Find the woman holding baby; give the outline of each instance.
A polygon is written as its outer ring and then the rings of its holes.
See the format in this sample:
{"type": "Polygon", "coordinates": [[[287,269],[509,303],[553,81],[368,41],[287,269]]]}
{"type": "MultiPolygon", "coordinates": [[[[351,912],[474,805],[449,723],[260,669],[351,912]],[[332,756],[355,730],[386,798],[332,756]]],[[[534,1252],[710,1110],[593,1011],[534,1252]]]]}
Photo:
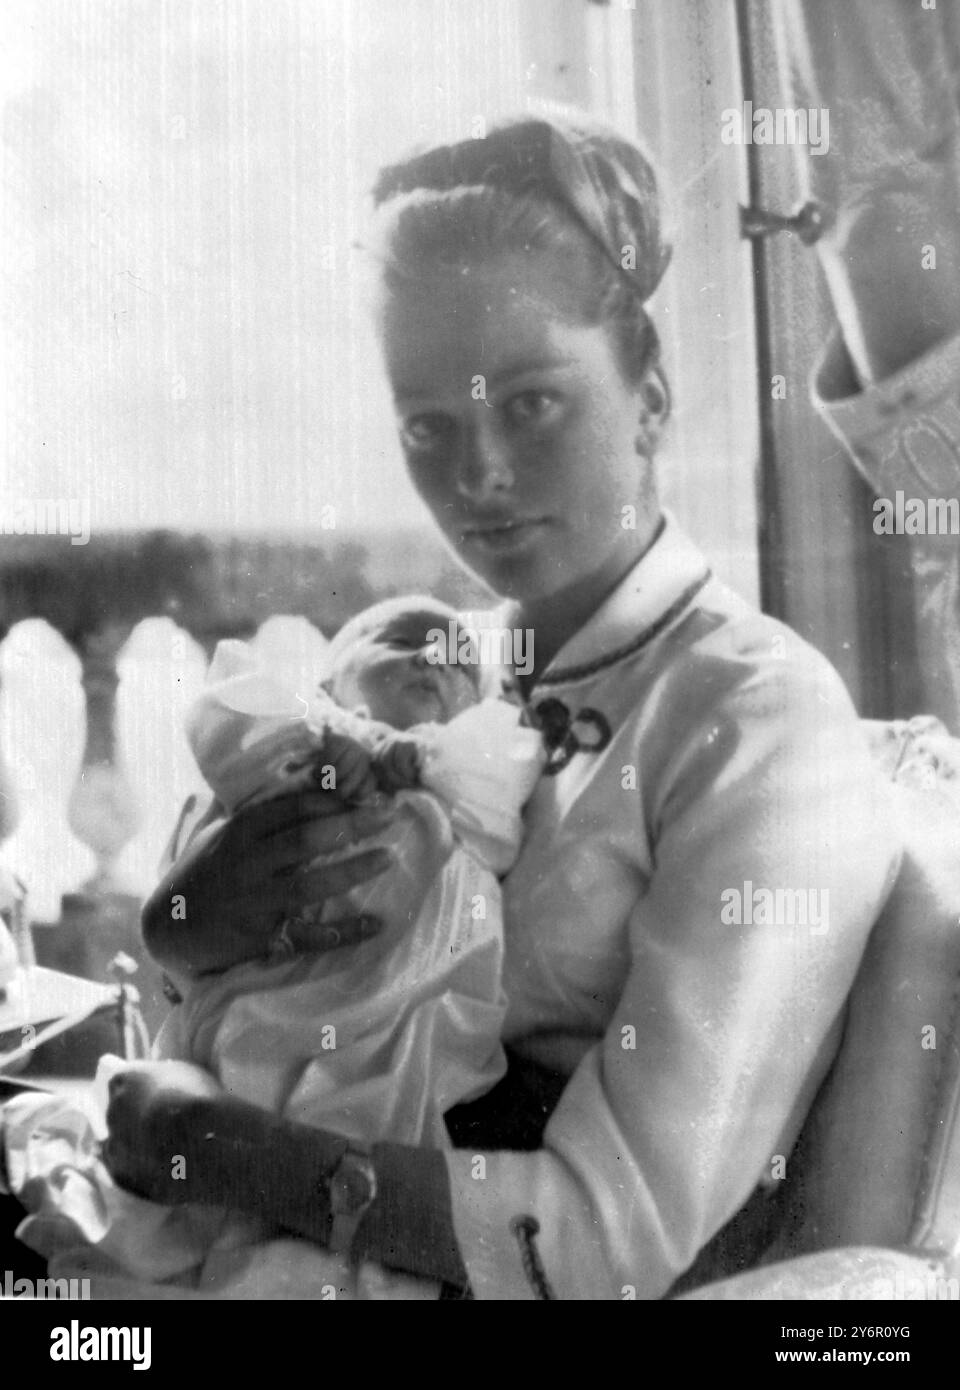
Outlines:
{"type": "MultiPolygon", "coordinates": [[[[527,807],[520,858],[503,883],[506,936],[504,1039],[514,1067],[495,1093],[449,1120],[459,1148],[361,1147],[224,1100],[194,1108],[138,1079],[115,1085],[109,1161],[120,1181],[159,1200],[232,1201],[331,1249],[444,1284],[447,1294],[483,1298],[663,1298],[728,1222],[771,1186],[837,1049],[842,1008],[897,867],[898,845],[852,705],[839,677],[817,651],[726,589],[658,501],[654,455],[671,403],[647,303],[668,263],[654,170],[636,146],[590,121],[522,118],[460,145],[438,147],[383,171],[377,186],[378,322],[408,473],[458,557],[506,602],[499,622],[533,632],[534,668],[521,691],[542,725],[550,759],[527,807]],[[830,914],[818,928],[730,920],[723,903],[753,887],[819,893],[830,914]],[[168,1182],[167,1152],[198,1155],[189,1195],[168,1182]]],[[[153,954],[181,976],[221,970],[262,950],[265,931],[379,873],[388,859],[362,842],[389,819],[389,806],[346,811],[331,792],[310,791],[263,803],[201,828],[147,905],[144,931],[153,954]],[[350,841],[359,851],[337,867],[296,868],[350,841]],[[189,924],[170,919],[173,894],[190,903],[189,924]]],[[[303,946],[347,945],[370,924],[349,920],[317,927],[303,946]]]]}

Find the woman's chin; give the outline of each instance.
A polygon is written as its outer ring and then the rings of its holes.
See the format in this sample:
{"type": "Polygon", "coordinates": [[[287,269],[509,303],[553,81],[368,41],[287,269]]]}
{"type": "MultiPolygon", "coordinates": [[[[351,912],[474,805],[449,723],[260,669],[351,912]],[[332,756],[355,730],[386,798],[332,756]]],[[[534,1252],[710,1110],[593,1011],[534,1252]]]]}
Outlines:
{"type": "Polygon", "coordinates": [[[466,536],[456,538],[453,543],[460,562],[492,588],[500,597],[518,600],[545,595],[556,587],[556,564],[546,563],[533,537],[525,537],[523,543],[507,544],[483,538],[466,536]]]}

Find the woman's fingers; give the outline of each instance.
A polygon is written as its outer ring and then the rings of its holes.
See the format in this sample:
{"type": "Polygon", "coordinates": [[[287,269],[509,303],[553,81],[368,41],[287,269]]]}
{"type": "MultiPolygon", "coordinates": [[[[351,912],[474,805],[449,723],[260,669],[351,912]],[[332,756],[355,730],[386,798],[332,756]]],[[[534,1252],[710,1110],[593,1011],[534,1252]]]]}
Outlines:
{"type": "Polygon", "coordinates": [[[267,856],[272,872],[285,867],[310,865],[311,861],[325,855],[344,853],[354,845],[361,845],[367,838],[388,826],[390,820],[380,821],[361,816],[361,812],[351,812],[344,816],[330,816],[326,819],[302,821],[286,830],[278,830],[264,838],[256,852],[267,856]]]}
{"type": "Polygon", "coordinates": [[[312,923],[294,919],[289,922],[287,929],[292,944],[296,950],[305,952],[330,950],[343,946],[356,945],[373,937],[382,930],[383,924],[379,919],[367,916],[359,916],[326,923],[312,923]]]}
{"type": "Polygon", "coordinates": [[[191,1107],[197,1098],[178,1087],[173,1087],[146,1069],[133,1069],[118,1073],[108,1082],[108,1095],[107,1124],[113,1134],[129,1133],[141,1137],[158,1114],[178,1115],[191,1107]]]}
{"type": "Polygon", "coordinates": [[[386,798],[379,797],[349,810],[345,809],[341,800],[334,793],[308,790],[275,798],[241,813],[235,820],[245,822],[249,837],[268,839],[308,826],[315,831],[322,848],[316,852],[323,852],[363,838],[385,828],[392,820],[392,811],[386,798]]]}
{"type": "MultiPolygon", "coordinates": [[[[194,970],[223,969],[267,952],[273,935],[285,919],[297,919],[304,909],[345,893],[383,873],[393,862],[388,849],[364,846],[364,840],[392,824],[392,802],[383,797],[346,811],[334,793],[317,790],[293,794],[247,808],[231,819],[217,823],[180,868],[180,878],[167,885],[161,902],[152,908],[153,935],[156,940],[166,929],[166,915],[175,893],[183,896],[192,919],[204,924],[189,959],[194,970]],[[336,862],[321,862],[328,855],[336,862]]],[[[369,923],[352,922],[342,940],[361,940],[372,930],[369,923]]],[[[314,950],[342,943],[321,929],[312,945],[314,950]]],[[[184,955],[179,939],[175,949],[184,955]]]]}
{"type": "Polygon", "coordinates": [[[120,1184],[147,1197],[166,1197],[172,1156],[184,1150],[184,1135],[189,1133],[191,1115],[196,1105],[196,1097],[166,1085],[145,1071],[131,1071],[117,1074],[109,1082],[109,1102],[106,1116],[108,1137],[101,1151],[102,1160],[120,1184]]]}
{"type": "Polygon", "coordinates": [[[121,1109],[137,1113],[146,1108],[162,1088],[157,1078],[148,1071],[132,1069],[128,1071],[119,1071],[111,1077],[108,1083],[109,1106],[108,1115],[118,1113],[121,1109]]]}
{"type": "Polygon", "coordinates": [[[345,811],[331,794],[321,792],[289,795],[259,805],[237,815],[223,830],[219,841],[234,860],[237,876],[245,880],[244,890],[266,877],[290,873],[319,856],[339,853],[388,827],[394,814],[388,802],[382,800],[345,811]]]}
{"type": "MultiPolygon", "coordinates": [[[[340,895],[377,877],[393,864],[391,852],[381,847],[359,852],[346,859],[301,869],[306,856],[289,844],[244,865],[233,881],[237,910],[249,925],[249,935],[266,940],[270,934],[268,923],[280,917],[295,917],[305,906],[318,904],[328,898],[340,895]]],[[[235,914],[234,927],[239,926],[239,918],[235,914]]]]}
{"type": "Polygon", "coordinates": [[[310,865],[289,881],[289,891],[302,903],[319,902],[326,898],[339,895],[378,876],[391,866],[393,858],[388,850],[379,847],[333,863],[310,865]]]}

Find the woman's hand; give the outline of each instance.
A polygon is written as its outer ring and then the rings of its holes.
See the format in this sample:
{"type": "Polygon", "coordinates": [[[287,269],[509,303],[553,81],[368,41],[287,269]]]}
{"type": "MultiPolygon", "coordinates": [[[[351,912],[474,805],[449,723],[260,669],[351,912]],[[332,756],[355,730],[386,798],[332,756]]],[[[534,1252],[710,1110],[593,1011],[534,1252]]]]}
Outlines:
{"type": "Polygon", "coordinates": [[[110,1080],[107,1116],[108,1136],[101,1157],[119,1184],[145,1198],[166,1204],[199,1199],[193,1190],[202,1178],[203,1164],[198,1164],[192,1185],[186,1181],[190,1165],[185,1156],[189,1150],[195,1149],[202,1131],[199,1105],[202,1098],[192,1093],[165,1086],[146,1070],[119,1073],[110,1080]]]}
{"type": "MultiPolygon", "coordinates": [[[[352,1181],[339,1170],[351,1144],[338,1134],[281,1119],[229,1096],[200,1097],[169,1086],[155,1072],[139,1069],[119,1073],[110,1080],[107,1119],[109,1136],[101,1155],[118,1184],[146,1198],[166,1205],[189,1202],[234,1209],[255,1216],[265,1227],[297,1235],[328,1249],[334,1242],[334,1200],[343,1219],[344,1204],[359,1217],[352,1181]]],[[[442,1151],[388,1144],[373,1146],[375,1199],[353,1233],[348,1222],[347,1242],[355,1259],[384,1263],[417,1276],[466,1288],[468,1281],[453,1226],[449,1179],[442,1151]]]]}
{"type": "MultiPolygon", "coordinates": [[[[388,803],[376,801],[348,811],[336,794],[326,791],[303,791],[260,803],[203,828],[155,890],[142,911],[144,940],[152,956],[176,977],[219,971],[238,963],[264,956],[281,925],[308,906],[313,907],[381,874],[391,864],[390,852],[380,847],[361,851],[334,864],[311,864],[319,856],[342,851],[385,828],[391,822],[388,803]]],[[[356,916],[321,924],[295,921],[287,928],[293,947],[304,950],[323,950],[361,940],[377,931],[378,922],[356,916]]]]}
{"type": "Polygon", "coordinates": [[[286,1123],[253,1106],[228,1096],[201,1097],[170,1086],[147,1070],[121,1072],[110,1080],[107,1120],[109,1134],[101,1156],[118,1184],[147,1199],[167,1205],[189,1202],[230,1208],[256,1215],[277,1230],[288,1229],[325,1246],[331,1231],[330,1182],[347,1148],[347,1140],[325,1131],[286,1123]]]}

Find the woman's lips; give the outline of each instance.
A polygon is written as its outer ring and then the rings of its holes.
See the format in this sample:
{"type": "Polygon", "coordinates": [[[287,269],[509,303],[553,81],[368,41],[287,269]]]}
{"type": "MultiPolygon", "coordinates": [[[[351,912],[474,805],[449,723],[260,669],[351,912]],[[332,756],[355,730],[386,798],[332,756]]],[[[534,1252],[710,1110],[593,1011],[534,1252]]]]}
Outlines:
{"type": "Polygon", "coordinates": [[[528,518],[476,524],[463,528],[463,535],[468,542],[490,552],[501,553],[522,549],[547,522],[541,518],[528,518]]]}

